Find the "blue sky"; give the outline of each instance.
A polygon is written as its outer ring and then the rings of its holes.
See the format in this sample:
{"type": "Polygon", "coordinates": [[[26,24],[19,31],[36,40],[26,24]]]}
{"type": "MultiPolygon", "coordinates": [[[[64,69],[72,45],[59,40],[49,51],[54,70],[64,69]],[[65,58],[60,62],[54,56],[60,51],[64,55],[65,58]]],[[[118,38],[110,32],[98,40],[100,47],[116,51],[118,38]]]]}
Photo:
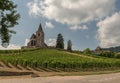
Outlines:
{"type": "Polygon", "coordinates": [[[55,45],[55,40],[57,36],[58,33],[62,33],[62,36],[63,34],[65,45],[68,40],[71,40],[73,44],[73,48],[77,50],[82,50],[86,48],[94,49],[98,46],[105,47],[111,47],[120,45],[120,36],[119,38],[120,32],[120,23],[117,21],[120,21],[120,0],[72,0],[45,0],[41,2],[41,0],[13,0],[15,4],[17,4],[18,5],[17,10],[20,13],[21,17],[19,21],[19,25],[14,26],[14,30],[18,33],[14,35],[13,35],[11,39],[10,44],[14,47],[24,46],[27,39],[28,40],[30,38],[31,34],[36,32],[40,23],[42,24],[44,32],[45,32],[45,40],[48,45],[55,45]]]}

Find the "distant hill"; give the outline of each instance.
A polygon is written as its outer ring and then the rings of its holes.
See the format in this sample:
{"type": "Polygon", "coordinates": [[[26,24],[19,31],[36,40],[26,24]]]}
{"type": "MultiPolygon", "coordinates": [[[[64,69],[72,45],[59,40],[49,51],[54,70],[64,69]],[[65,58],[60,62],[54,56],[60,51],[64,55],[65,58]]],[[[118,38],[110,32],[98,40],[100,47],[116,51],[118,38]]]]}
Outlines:
{"type": "Polygon", "coordinates": [[[101,49],[103,50],[108,50],[114,52],[120,52],[120,46],[116,46],[116,47],[104,48],[101,49]]]}

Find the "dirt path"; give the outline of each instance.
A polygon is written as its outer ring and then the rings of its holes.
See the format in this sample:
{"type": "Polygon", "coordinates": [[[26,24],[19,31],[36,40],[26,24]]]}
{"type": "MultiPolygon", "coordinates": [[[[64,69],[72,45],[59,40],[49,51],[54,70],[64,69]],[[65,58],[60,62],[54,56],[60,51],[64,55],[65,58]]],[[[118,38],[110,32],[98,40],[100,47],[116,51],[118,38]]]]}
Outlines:
{"type": "Polygon", "coordinates": [[[120,73],[117,73],[113,74],[109,74],[99,75],[85,76],[65,76],[63,77],[59,76],[49,77],[45,77],[31,78],[23,78],[9,79],[0,79],[0,83],[120,83],[120,73]]]}
{"type": "Polygon", "coordinates": [[[78,56],[89,58],[96,59],[94,57],[86,56],[82,54],[79,54],[67,52],[66,53],[78,56]]]}

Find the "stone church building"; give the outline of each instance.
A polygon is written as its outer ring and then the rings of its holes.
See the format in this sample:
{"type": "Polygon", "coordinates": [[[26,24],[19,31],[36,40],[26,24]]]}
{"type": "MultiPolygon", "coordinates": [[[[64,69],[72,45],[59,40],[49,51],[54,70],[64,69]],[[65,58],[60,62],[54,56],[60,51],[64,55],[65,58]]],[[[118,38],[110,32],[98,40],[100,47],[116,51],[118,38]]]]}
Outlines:
{"type": "Polygon", "coordinates": [[[27,46],[23,46],[22,48],[46,48],[47,46],[44,41],[44,33],[42,27],[42,25],[40,23],[38,30],[37,29],[36,34],[32,34],[30,38],[30,40],[27,44],[27,46]]]}

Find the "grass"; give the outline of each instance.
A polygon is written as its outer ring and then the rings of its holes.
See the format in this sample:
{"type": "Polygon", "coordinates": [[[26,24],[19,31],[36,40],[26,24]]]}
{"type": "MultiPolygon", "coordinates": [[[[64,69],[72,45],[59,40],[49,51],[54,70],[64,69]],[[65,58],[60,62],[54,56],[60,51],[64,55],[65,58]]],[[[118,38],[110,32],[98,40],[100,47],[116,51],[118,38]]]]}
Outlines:
{"type": "Polygon", "coordinates": [[[25,51],[27,50],[12,51],[12,52],[10,51],[6,52],[0,51],[0,60],[4,62],[7,66],[9,62],[10,63],[11,63],[16,66],[18,65],[18,64],[24,67],[28,66],[34,68],[40,68],[49,69],[58,70],[68,72],[75,72],[84,71],[82,72],[87,71],[94,71],[111,70],[116,70],[120,68],[120,59],[108,58],[92,57],[93,56],[86,57],[86,56],[82,54],[78,54],[81,56],[78,56],[74,54],[65,52],[66,51],[61,51],[54,49],[32,49],[25,51]]]}

